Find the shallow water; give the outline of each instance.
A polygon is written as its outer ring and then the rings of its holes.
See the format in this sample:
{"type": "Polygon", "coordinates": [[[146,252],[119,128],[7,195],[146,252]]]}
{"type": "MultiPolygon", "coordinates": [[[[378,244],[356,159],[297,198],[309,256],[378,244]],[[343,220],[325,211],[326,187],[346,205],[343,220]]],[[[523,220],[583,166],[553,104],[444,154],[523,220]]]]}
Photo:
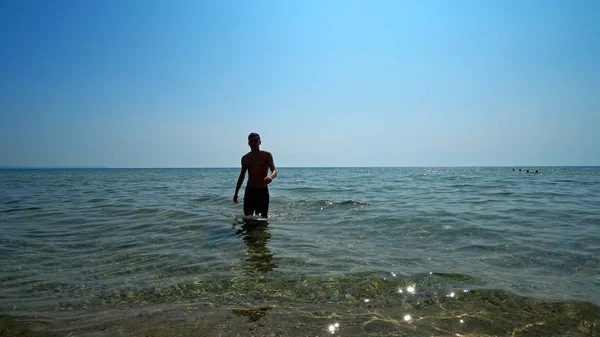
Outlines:
{"type": "MultiPolygon", "coordinates": [[[[264,317],[332,303],[358,310],[358,305],[380,305],[380,309],[364,307],[365,314],[374,310],[397,313],[427,309],[421,303],[438,303],[477,294],[468,306],[486,308],[487,298],[476,291],[486,289],[498,290],[522,306],[523,297],[565,303],[590,302],[596,309],[600,302],[600,167],[536,167],[541,174],[528,174],[505,168],[279,168],[279,176],[270,187],[271,201],[269,225],[249,227],[240,222],[242,209],[231,201],[239,169],[172,169],[0,170],[0,311],[15,316],[42,317],[47,322],[77,321],[101,311],[106,319],[115,318],[125,305],[139,314],[151,307],[196,306],[202,308],[258,308],[275,305],[264,317]]],[[[543,312],[548,305],[534,305],[531,310],[543,312]]]]}

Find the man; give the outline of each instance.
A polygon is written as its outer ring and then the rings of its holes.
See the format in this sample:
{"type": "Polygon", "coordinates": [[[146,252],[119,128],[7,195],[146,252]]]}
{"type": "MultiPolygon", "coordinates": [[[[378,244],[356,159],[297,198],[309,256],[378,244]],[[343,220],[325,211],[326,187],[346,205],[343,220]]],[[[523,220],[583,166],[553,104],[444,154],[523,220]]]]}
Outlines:
{"type": "Polygon", "coordinates": [[[272,155],[270,152],[260,150],[261,141],[258,133],[251,133],[248,137],[248,144],[251,150],[241,158],[241,171],[238,179],[233,201],[236,205],[238,202],[238,193],[244,181],[246,171],[248,171],[249,176],[244,195],[244,214],[247,216],[255,214],[260,214],[262,218],[268,218],[269,196],[268,186],[277,176],[277,171],[275,167],[272,155]],[[267,175],[270,168],[271,174],[267,175]]]}

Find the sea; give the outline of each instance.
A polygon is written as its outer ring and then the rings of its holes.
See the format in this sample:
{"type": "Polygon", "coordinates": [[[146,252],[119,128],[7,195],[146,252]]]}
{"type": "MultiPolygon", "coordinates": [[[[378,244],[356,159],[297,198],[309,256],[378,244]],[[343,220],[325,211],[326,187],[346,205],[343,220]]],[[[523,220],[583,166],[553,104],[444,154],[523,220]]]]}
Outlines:
{"type": "Polygon", "coordinates": [[[242,201],[245,187],[240,190],[240,204],[232,203],[240,168],[124,169],[0,169],[0,336],[14,336],[25,332],[42,336],[600,336],[600,167],[496,167],[282,168],[269,186],[270,206],[268,223],[248,223],[243,220],[242,201]]]}

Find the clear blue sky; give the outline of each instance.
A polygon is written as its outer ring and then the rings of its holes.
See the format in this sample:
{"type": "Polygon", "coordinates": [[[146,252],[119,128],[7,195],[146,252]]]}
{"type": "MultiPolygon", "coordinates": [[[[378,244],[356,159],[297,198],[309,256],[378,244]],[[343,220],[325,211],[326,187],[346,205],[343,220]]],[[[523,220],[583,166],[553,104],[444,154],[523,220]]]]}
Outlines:
{"type": "Polygon", "coordinates": [[[239,167],[240,158],[248,149],[246,137],[251,132],[261,133],[264,149],[272,152],[277,166],[341,166],[600,165],[600,1],[164,1],[31,1],[2,1],[0,7],[0,165],[98,165],[114,167],[239,167]]]}

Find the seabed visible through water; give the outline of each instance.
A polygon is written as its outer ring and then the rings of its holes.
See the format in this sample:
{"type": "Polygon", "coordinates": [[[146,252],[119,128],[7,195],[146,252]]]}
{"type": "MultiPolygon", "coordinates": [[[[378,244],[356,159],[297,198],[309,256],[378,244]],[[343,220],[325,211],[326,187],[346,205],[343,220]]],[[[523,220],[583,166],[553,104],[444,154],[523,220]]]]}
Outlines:
{"type": "Polygon", "coordinates": [[[242,277],[237,279],[185,284],[131,294],[109,295],[95,300],[90,307],[83,309],[74,303],[58,309],[52,319],[41,316],[3,316],[0,320],[0,336],[218,336],[541,336],[600,336],[600,308],[591,303],[547,301],[523,297],[499,290],[440,290],[462,280],[472,282],[467,276],[450,274],[432,274],[412,278],[417,283],[407,283],[408,279],[371,274],[342,279],[284,281],[277,279],[242,277]]]}

